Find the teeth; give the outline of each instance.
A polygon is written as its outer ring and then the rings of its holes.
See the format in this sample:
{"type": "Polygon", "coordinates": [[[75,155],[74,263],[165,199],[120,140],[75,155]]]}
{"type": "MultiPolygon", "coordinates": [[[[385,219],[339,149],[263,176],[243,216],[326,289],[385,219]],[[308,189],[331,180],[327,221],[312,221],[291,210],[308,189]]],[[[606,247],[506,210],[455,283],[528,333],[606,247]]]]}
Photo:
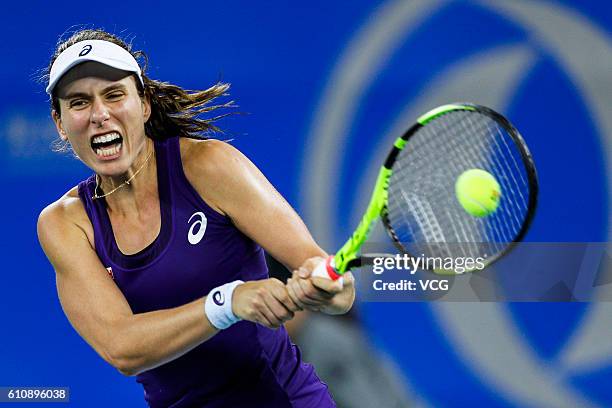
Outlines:
{"type": "Polygon", "coordinates": [[[95,143],[101,143],[108,142],[113,140],[118,139],[121,137],[117,132],[113,132],[111,133],[95,137],[92,142],[95,143]]]}
{"type": "Polygon", "coordinates": [[[106,148],[100,148],[96,149],[96,154],[99,156],[105,157],[113,155],[117,153],[121,149],[122,145],[120,142],[119,144],[106,148]]]}

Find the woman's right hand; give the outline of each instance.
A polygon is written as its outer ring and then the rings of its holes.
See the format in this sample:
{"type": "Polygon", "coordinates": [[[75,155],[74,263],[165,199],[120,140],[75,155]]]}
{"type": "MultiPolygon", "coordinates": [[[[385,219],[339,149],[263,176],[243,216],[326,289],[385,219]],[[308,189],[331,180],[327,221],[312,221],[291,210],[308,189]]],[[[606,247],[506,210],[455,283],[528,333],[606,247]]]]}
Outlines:
{"type": "Polygon", "coordinates": [[[288,293],[285,284],[279,280],[274,278],[246,282],[236,287],[232,296],[232,310],[234,314],[242,319],[258,323],[272,329],[277,329],[285,322],[292,319],[295,311],[302,310],[291,298],[288,293]]]}

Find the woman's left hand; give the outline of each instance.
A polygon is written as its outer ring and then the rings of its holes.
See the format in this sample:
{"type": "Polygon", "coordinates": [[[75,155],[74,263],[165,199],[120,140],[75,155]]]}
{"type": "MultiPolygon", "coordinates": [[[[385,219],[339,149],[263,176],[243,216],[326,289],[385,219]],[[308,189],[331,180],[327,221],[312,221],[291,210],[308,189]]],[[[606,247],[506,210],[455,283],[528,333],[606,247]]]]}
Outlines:
{"type": "Polygon", "coordinates": [[[349,311],[353,304],[355,297],[354,277],[349,271],[343,274],[343,283],[339,280],[334,281],[330,279],[311,276],[312,272],[321,262],[325,262],[325,258],[321,257],[314,257],[306,260],[302,266],[293,272],[292,276],[287,282],[287,289],[292,301],[303,309],[314,311],[321,311],[327,314],[343,314],[349,311]]]}

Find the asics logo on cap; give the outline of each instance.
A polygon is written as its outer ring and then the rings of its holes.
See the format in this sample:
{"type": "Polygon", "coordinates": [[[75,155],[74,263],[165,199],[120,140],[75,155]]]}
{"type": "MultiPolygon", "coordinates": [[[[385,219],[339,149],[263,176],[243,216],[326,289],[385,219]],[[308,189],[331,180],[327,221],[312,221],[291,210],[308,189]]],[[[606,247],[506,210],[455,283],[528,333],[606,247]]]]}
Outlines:
{"type": "Polygon", "coordinates": [[[86,45],[85,45],[79,54],[80,57],[87,55],[92,49],[92,45],[88,45],[90,44],[86,45]]]}
{"type": "Polygon", "coordinates": [[[193,245],[197,244],[201,241],[204,236],[206,230],[207,224],[207,219],[203,212],[196,212],[189,219],[188,223],[191,223],[192,219],[197,218],[195,222],[191,226],[188,232],[188,242],[193,245]]]}

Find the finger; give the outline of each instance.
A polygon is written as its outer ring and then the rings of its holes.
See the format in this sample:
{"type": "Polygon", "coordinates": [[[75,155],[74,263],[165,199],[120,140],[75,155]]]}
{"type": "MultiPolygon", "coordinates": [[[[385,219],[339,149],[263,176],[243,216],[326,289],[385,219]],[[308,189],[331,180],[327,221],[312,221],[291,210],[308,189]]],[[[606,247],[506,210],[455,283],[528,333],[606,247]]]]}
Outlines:
{"type": "Polygon", "coordinates": [[[284,323],[284,322],[293,318],[293,312],[284,305],[274,294],[271,288],[271,291],[266,293],[265,297],[264,297],[266,305],[268,309],[275,317],[280,324],[284,323]]]}
{"type": "Polygon", "coordinates": [[[337,292],[324,290],[329,287],[331,287],[330,282],[332,282],[331,279],[314,277],[306,280],[300,280],[300,284],[306,295],[315,300],[324,302],[330,300],[337,292]],[[321,288],[314,283],[316,282],[322,286],[321,288]]]}
{"type": "Polygon", "coordinates": [[[311,306],[322,306],[328,303],[328,301],[334,296],[316,288],[312,283],[311,279],[298,279],[297,282],[304,297],[299,298],[303,301],[302,302],[311,306]]]}
{"type": "Polygon", "coordinates": [[[269,328],[274,328],[274,324],[261,312],[259,311],[255,311],[254,314],[254,321],[257,323],[269,328]]]}
{"type": "Polygon", "coordinates": [[[349,287],[354,285],[355,280],[354,275],[350,272],[345,272],[342,276],[344,280],[344,287],[349,286],[349,287]]]}
{"type": "Polygon", "coordinates": [[[287,301],[289,298],[284,284],[278,280],[274,279],[271,279],[266,282],[264,287],[261,288],[260,293],[262,299],[265,307],[261,309],[272,322],[279,325],[292,318],[294,314],[288,307],[279,300],[280,299],[287,301]]]}
{"type": "Polygon", "coordinates": [[[305,279],[311,276],[316,267],[320,265],[325,263],[325,258],[318,256],[317,257],[313,257],[306,260],[297,270],[298,276],[305,279]]]}
{"type": "Polygon", "coordinates": [[[311,305],[312,301],[305,295],[303,290],[299,282],[301,278],[291,278],[291,287],[300,304],[303,308],[307,308],[311,305]]]}
{"type": "Polygon", "coordinates": [[[290,278],[287,282],[287,291],[292,300],[300,309],[300,310],[304,310],[305,309],[305,305],[301,302],[297,294],[295,289],[296,285],[297,285],[293,279],[294,278],[290,278]]]}
{"type": "Polygon", "coordinates": [[[332,297],[336,294],[341,292],[343,288],[343,285],[340,280],[333,280],[325,278],[316,277],[311,278],[313,286],[319,290],[324,292],[328,294],[332,297]]]}
{"type": "Polygon", "coordinates": [[[279,317],[272,309],[268,303],[266,299],[266,304],[262,307],[261,312],[272,325],[273,328],[276,328],[280,326],[283,322],[282,318],[279,317]]]}
{"type": "Polygon", "coordinates": [[[270,328],[276,329],[277,328],[282,324],[282,321],[277,318],[274,314],[267,306],[263,306],[260,310],[259,312],[262,317],[262,319],[265,323],[264,325],[270,328]]]}
{"type": "Polygon", "coordinates": [[[297,272],[298,272],[298,276],[303,279],[304,279],[308,278],[311,274],[311,271],[308,269],[304,267],[300,267],[297,272]]]}
{"type": "Polygon", "coordinates": [[[265,326],[273,328],[279,326],[281,322],[277,319],[275,315],[268,309],[266,295],[268,291],[265,287],[260,285],[256,290],[252,292],[251,299],[249,300],[254,316],[265,326]]]}
{"type": "Polygon", "coordinates": [[[249,315],[251,316],[249,319],[265,326],[270,327],[274,324],[273,323],[265,312],[265,302],[261,293],[259,293],[259,289],[256,291],[252,292],[251,297],[249,301],[250,306],[250,310],[249,315]]]}
{"type": "Polygon", "coordinates": [[[300,304],[304,305],[305,308],[310,309],[314,306],[320,306],[320,302],[310,297],[305,293],[304,289],[303,282],[307,282],[307,280],[300,279],[299,277],[295,277],[291,279],[292,281],[292,286],[296,295],[299,300],[300,304]]]}
{"type": "Polygon", "coordinates": [[[315,257],[308,259],[304,264],[304,266],[308,269],[312,271],[313,270],[322,263],[324,264],[326,262],[326,258],[320,257],[315,257]]]}
{"type": "Polygon", "coordinates": [[[279,281],[278,284],[274,285],[271,289],[272,294],[291,314],[291,319],[293,316],[293,312],[299,310],[300,310],[299,306],[295,303],[289,295],[286,285],[279,281]]]}

